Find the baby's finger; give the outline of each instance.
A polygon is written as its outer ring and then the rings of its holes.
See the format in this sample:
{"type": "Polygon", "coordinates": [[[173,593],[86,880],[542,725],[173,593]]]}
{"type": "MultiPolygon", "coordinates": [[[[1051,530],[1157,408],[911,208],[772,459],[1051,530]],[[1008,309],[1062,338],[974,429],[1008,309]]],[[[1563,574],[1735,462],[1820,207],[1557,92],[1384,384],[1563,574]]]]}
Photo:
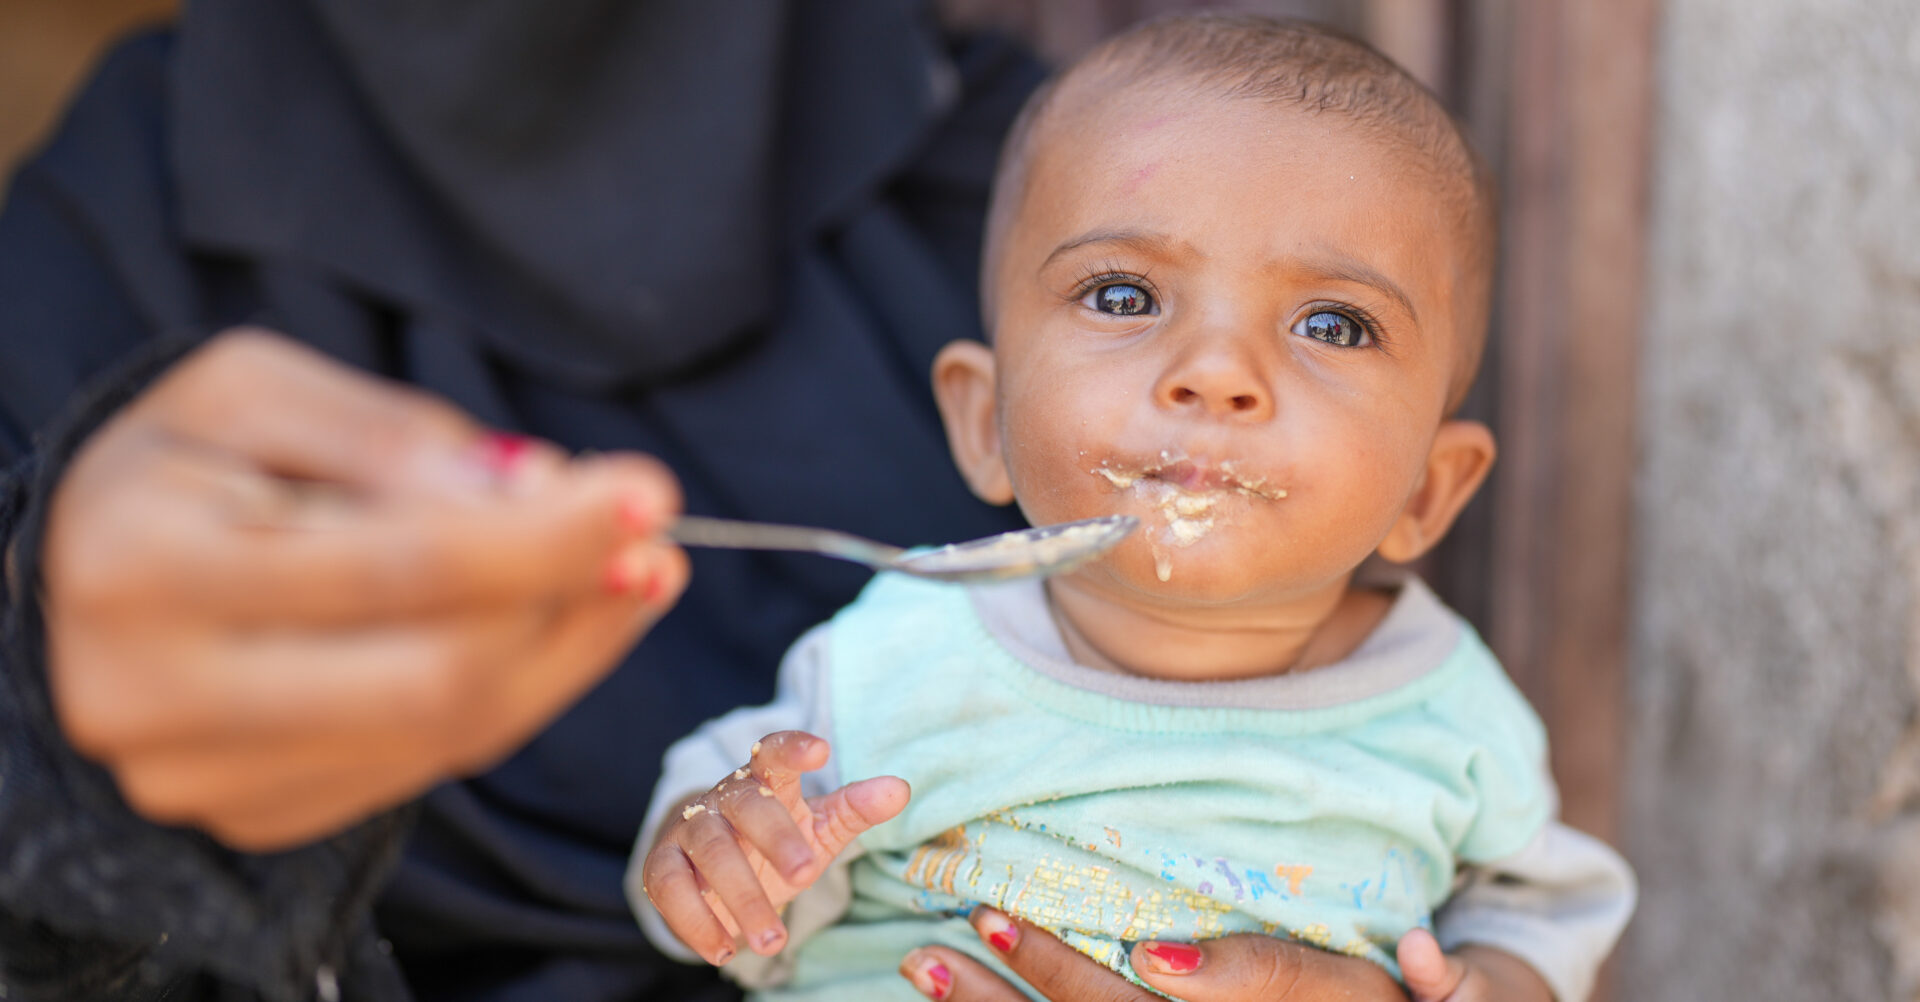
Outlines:
{"type": "Polygon", "coordinates": [[[863,832],[896,816],[909,802],[910,789],[906,781],[894,776],[882,776],[856,782],[808,802],[813,814],[814,833],[823,862],[837,856],[863,832]]]}
{"type": "Polygon", "coordinates": [[[800,774],[822,767],[828,759],[831,747],[825,740],[802,731],[790,730],[770,734],[753,745],[747,769],[764,785],[772,789],[776,798],[790,810],[801,807],[800,774]]]}
{"type": "Polygon", "coordinates": [[[726,820],[697,803],[684,811],[692,816],[677,839],[701,879],[731,914],[751,949],[764,955],[776,953],[785,942],[786,931],[734,830],[726,820]]]}
{"type": "Polygon", "coordinates": [[[1402,978],[1414,1002],[1443,1002],[1458,989],[1467,976],[1467,966],[1460,959],[1446,956],[1432,933],[1422,929],[1413,929],[1402,937],[1396,948],[1396,958],[1402,969],[1402,978]]]}
{"type": "Polygon", "coordinates": [[[795,887],[803,886],[816,862],[816,853],[797,824],[792,814],[769,787],[759,782],[747,768],[742,768],[722,783],[709,799],[743,839],[763,856],[786,883],[795,887]]]}
{"type": "Polygon", "coordinates": [[[687,855],[677,844],[664,840],[650,852],[644,865],[642,889],[676,937],[714,966],[724,965],[734,954],[734,939],[716,915],[703,894],[701,884],[687,855]]]}

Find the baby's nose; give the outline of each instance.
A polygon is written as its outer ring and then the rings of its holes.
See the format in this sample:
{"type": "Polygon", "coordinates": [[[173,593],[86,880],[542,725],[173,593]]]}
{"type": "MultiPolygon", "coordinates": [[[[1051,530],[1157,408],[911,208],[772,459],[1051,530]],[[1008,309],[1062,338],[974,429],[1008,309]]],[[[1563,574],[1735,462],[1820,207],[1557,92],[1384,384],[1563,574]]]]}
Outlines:
{"type": "Polygon", "coordinates": [[[1273,412],[1272,392],[1259,368],[1243,349],[1231,346],[1203,346],[1185,353],[1170,366],[1156,388],[1156,397],[1165,406],[1177,410],[1203,414],[1209,417],[1254,421],[1267,419],[1273,412]]]}

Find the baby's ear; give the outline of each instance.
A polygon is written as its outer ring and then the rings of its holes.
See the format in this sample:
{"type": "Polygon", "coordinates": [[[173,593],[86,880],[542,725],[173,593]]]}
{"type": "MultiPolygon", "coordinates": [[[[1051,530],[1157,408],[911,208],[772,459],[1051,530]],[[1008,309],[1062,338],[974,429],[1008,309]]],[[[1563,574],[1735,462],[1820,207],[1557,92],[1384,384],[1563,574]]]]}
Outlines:
{"type": "Polygon", "coordinates": [[[935,359],[932,372],[933,388],[954,461],[974,494],[983,500],[996,505],[1009,504],[1014,498],[1004,460],[995,410],[996,369],[994,356],[989,346],[974,340],[956,340],[944,346],[935,359]]]}
{"type": "Polygon", "coordinates": [[[1491,431],[1479,421],[1449,420],[1441,424],[1429,454],[1421,483],[1411,496],[1401,514],[1377,550],[1381,556],[1394,563],[1411,563],[1438,542],[1487,476],[1497,452],[1491,431]]]}

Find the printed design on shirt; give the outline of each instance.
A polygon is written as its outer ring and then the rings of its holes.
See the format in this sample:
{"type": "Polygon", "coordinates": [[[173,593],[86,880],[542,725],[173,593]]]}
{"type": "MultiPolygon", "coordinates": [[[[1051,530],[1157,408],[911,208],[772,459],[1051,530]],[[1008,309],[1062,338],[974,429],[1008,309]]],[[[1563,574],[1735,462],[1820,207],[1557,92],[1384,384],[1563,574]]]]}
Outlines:
{"type": "Polygon", "coordinates": [[[1303,881],[1310,876],[1314,869],[1312,865],[1289,864],[1275,864],[1273,870],[1274,874],[1286,883],[1288,894],[1296,897],[1300,895],[1303,881]]]}
{"type": "Polygon", "coordinates": [[[1248,866],[1238,861],[1162,849],[1116,825],[1093,825],[1083,834],[1050,828],[1019,807],[1000,809],[951,828],[896,857],[885,867],[916,892],[919,911],[953,913],[971,903],[984,903],[1046,928],[1086,955],[1122,973],[1129,973],[1128,952],[1133,942],[1150,939],[1194,941],[1256,930],[1326,950],[1382,961],[1389,957],[1407,895],[1415,891],[1425,853],[1390,847],[1369,870],[1291,860],[1248,866]],[[1344,918],[1321,922],[1314,900],[1352,910],[1344,918]],[[1382,922],[1373,933],[1351,913],[1381,911],[1382,922]]]}
{"type": "Polygon", "coordinates": [[[965,824],[950,829],[915,849],[901,878],[909,883],[957,896],[954,881],[958,867],[968,856],[965,824]]]}

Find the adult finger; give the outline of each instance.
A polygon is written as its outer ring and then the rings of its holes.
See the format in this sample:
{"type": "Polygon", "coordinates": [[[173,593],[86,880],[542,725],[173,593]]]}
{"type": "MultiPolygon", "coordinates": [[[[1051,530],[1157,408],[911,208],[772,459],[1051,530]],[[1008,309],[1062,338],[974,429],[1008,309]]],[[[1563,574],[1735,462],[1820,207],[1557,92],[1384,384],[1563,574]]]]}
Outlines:
{"type": "Polygon", "coordinates": [[[263,470],[283,476],[351,485],[370,490],[471,486],[484,471],[468,462],[482,446],[483,431],[457,408],[424,392],[351,368],[291,339],[257,328],[239,328],[216,336],[164,375],[128,411],[135,420],[148,420],[176,439],[236,453],[263,470]]]}
{"type": "Polygon", "coordinates": [[[512,659],[532,657],[557,624],[554,610],[534,606],[509,614],[475,615],[337,631],[273,630],[211,639],[198,629],[175,634],[154,623],[114,635],[78,629],[58,629],[50,639],[53,655],[64,663],[86,662],[91,670],[51,675],[55,710],[75,747],[111,763],[145,755],[234,754],[230,767],[208,774],[239,782],[247,775],[299,764],[263,751],[279,745],[331,744],[337,752],[394,753],[395,745],[422,745],[439,739],[436,722],[470,717],[469,707],[490,683],[489,662],[506,669],[512,659]]]}
{"type": "Polygon", "coordinates": [[[563,611],[519,642],[507,634],[474,632],[463,649],[420,630],[282,637],[243,647],[195,647],[196,638],[134,645],[141,653],[130,660],[96,632],[66,630],[59,656],[96,664],[97,671],[52,673],[55,709],[75,746],[103,761],[160,820],[188,819],[214,832],[230,831],[240,817],[252,832],[266,814],[294,818],[270,837],[292,830],[311,838],[454,774],[481,769],[518,746],[604,674],[668,604],[685,581],[684,556],[671,589],[650,604],[616,596],[563,611]],[[366,753],[385,763],[377,788],[332,790],[303,785],[314,764],[299,752],[302,741],[346,765],[366,753]],[[303,794],[305,801],[288,807],[259,798],[262,787],[303,794]],[[172,666],[165,671],[142,671],[156,663],[172,666]]]}
{"type": "MultiPolygon", "coordinates": [[[[225,763],[209,763],[200,755],[173,758],[141,758],[132,768],[115,772],[124,796],[143,815],[158,822],[196,826],[233,849],[258,853],[285,850],[338,832],[374,814],[406,802],[438,777],[420,762],[366,761],[312,763],[310,768],[285,774],[279,790],[263,791],[258,799],[210,803],[195,799],[179,805],[168,800],[169,788],[187,787],[189,791],[199,783],[189,771],[197,769],[217,775],[225,770],[225,763]]],[[[310,746],[297,749],[252,749],[249,754],[310,758],[310,746]]]]}
{"type": "Polygon", "coordinates": [[[537,491],[525,495],[501,492],[471,505],[421,497],[376,504],[332,501],[335,514],[282,527],[248,522],[235,509],[259,508],[280,483],[222,457],[187,451],[131,450],[63,483],[47,529],[45,572],[50,602],[92,622],[117,623],[160,614],[179,624],[241,621],[246,624],[337,626],[484,605],[518,605],[541,598],[585,595],[597,590],[646,592],[663,541],[656,533],[680,508],[678,483],[660,463],[639,455],[600,456],[570,464],[537,491]],[[656,542],[654,555],[631,551],[634,542],[656,542]]]}
{"type": "Polygon", "coordinates": [[[1136,945],[1130,959],[1143,981],[1164,992],[1194,1002],[1240,1002],[1246,998],[1270,1002],[1405,1002],[1406,997],[1396,982],[1379,966],[1361,958],[1336,954],[1258,934],[1239,934],[1194,944],[1148,941],[1136,945]]]}
{"type": "MultiPolygon", "coordinates": [[[[990,950],[1032,989],[1053,1002],[1147,1002],[1155,998],[1042,929],[989,907],[975,907],[970,920],[977,934],[990,950]]],[[[966,976],[956,968],[953,999],[964,1000],[1016,997],[996,994],[1000,990],[987,981],[981,994],[973,994],[982,981],[978,975],[966,976]]]]}
{"type": "Polygon", "coordinates": [[[969,956],[944,946],[928,946],[913,949],[902,960],[898,971],[924,996],[942,1002],[1028,1002],[1027,995],[969,956]]]}
{"type": "Polygon", "coordinates": [[[603,456],[582,462],[539,493],[494,498],[477,504],[421,503],[371,506],[324,529],[240,529],[201,523],[199,532],[145,543],[152,549],[173,549],[137,565],[186,579],[175,586],[190,586],[196,599],[241,621],[327,625],[412,618],[454,609],[521,605],[529,601],[579,598],[599,592],[647,592],[664,586],[652,576],[667,544],[635,551],[630,544],[647,541],[680,507],[678,485],[662,465],[642,456],[603,456]]]}
{"type": "MultiPolygon", "coordinates": [[[[488,726],[475,732],[454,764],[456,771],[470,774],[490,767],[519,747],[612,670],[645,632],[672,607],[687,584],[689,571],[685,553],[674,547],[647,546],[654,584],[645,595],[617,594],[566,607],[533,656],[511,663],[495,683],[482,689],[473,713],[488,726]]],[[[457,743],[461,721],[457,717],[441,720],[442,732],[457,743]]]]}

